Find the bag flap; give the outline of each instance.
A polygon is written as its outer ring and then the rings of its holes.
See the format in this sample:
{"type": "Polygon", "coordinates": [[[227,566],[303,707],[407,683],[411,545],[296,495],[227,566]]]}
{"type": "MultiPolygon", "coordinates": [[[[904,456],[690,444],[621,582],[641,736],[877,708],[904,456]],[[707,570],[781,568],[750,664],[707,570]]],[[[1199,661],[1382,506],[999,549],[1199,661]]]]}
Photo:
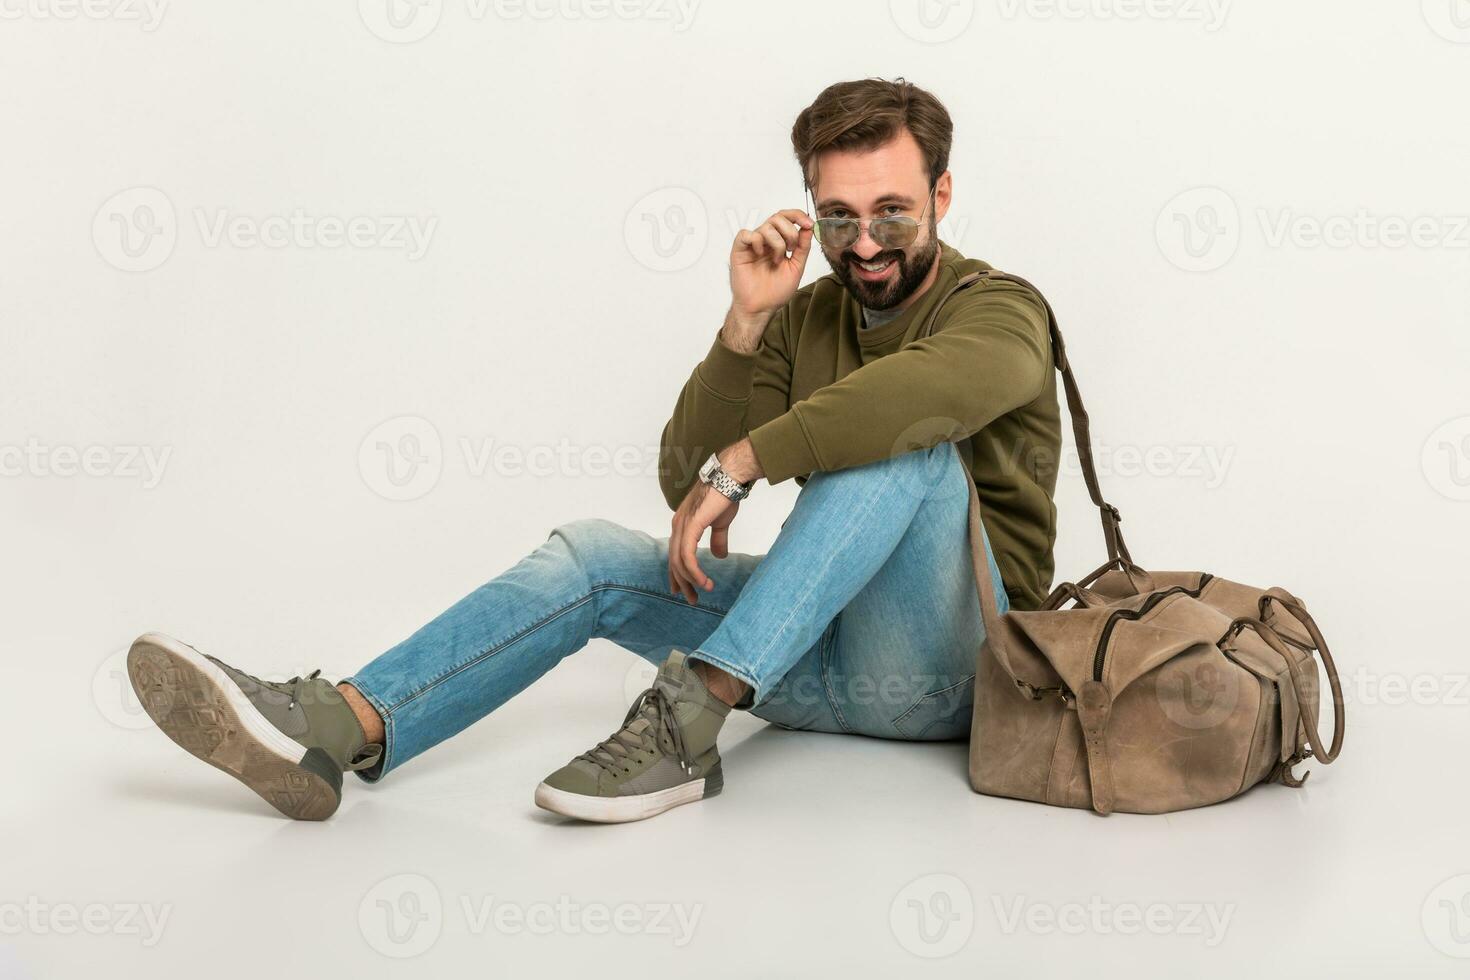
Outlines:
{"type": "MultiPolygon", "coordinates": [[[[1045,661],[1071,692],[1077,692],[1083,683],[1091,678],[1093,655],[1102,631],[1116,607],[1106,606],[1058,611],[1011,611],[1003,618],[1029,641],[1029,645],[1045,661]]],[[[1023,676],[1016,672],[1016,677],[1038,687],[1048,686],[1048,679],[1044,677],[1023,676]]]]}
{"type": "Polygon", "coordinates": [[[1201,645],[1212,646],[1228,628],[1229,620],[1217,610],[1185,593],[1179,592],[1163,598],[1135,618],[1126,615],[1118,617],[1107,637],[1107,647],[1103,654],[1103,680],[1115,696],[1139,677],[1188,650],[1201,645]]]}
{"type": "Polygon", "coordinates": [[[1199,644],[1212,645],[1223,635],[1231,622],[1223,613],[1183,592],[1163,591],[1141,596],[1131,596],[1106,606],[1055,611],[1011,612],[1004,618],[1013,623],[1073,693],[1093,678],[1099,649],[1105,642],[1103,682],[1114,696],[1146,672],[1199,644]]]}

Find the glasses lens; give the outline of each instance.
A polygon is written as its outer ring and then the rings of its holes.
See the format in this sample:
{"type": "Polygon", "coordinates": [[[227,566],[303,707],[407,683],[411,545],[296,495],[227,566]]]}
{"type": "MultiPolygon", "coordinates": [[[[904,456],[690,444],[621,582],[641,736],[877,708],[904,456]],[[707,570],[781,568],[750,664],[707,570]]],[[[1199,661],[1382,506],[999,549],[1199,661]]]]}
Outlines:
{"type": "Polygon", "coordinates": [[[872,220],[869,225],[869,236],[883,249],[895,249],[905,247],[913,242],[917,236],[918,223],[914,218],[906,216],[891,216],[872,220]]]}
{"type": "Polygon", "coordinates": [[[858,239],[860,232],[858,220],[847,218],[818,218],[815,223],[817,236],[820,243],[831,248],[841,249],[850,246],[858,239]]]}

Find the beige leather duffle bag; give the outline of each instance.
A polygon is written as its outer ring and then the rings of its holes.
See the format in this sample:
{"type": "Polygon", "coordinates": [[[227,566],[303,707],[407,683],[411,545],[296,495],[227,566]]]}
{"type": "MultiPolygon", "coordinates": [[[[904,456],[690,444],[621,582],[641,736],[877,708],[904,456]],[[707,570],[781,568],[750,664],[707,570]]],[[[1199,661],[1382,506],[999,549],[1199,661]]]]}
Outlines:
{"type": "MultiPolygon", "coordinates": [[[[980,538],[981,506],[972,483],[969,534],[986,635],[978,655],[969,767],[972,786],[981,793],[1092,810],[1158,813],[1197,807],[1229,799],[1264,781],[1301,786],[1292,768],[1309,757],[1330,764],[1340,753],[1344,730],[1344,706],[1336,668],[1321,633],[1302,601],[1284,589],[1247,586],[1203,572],[1147,572],[1134,563],[1121,536],[1119,512],[1102,498],[1091,449],[1088,421],[1053,313],[1047,305],[1054,363],[1062,379],[1082,469],[1092,502],[1099,508],[1109,560],[1085,578],[1058,586],[1040,610],[999,613],[980,538]],[[1319,734],[1319,656],[1330,685],[1335,719],[1330,747],[1319,734]]],[[[988,277],[1036,287],[1001,272],[980,272],[961,279],[954,292],[988,277]]]]}

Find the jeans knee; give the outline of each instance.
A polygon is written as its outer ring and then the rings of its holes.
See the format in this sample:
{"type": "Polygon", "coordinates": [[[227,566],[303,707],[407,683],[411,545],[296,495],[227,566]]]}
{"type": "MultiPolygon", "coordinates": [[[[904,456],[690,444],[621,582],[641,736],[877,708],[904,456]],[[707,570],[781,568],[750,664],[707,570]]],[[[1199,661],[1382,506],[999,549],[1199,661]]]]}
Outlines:
{"type": "Polygon", "coordinates": [[[807,485],[814,481],[850,483],[876,482],[889,486],[899,484],[920,497],[930,497],[937,490],[946,490],[953,487],[967,494],[967,485],[953,476],[955,472],[968,473],[955,443],[942,442],[930,447],[917,449],[861,466],[813,474],[807,485]]]}
{"type": "Polygon", "coordinates": [[[597,517],[572,521],[558,526],[552,532],[547,544],[557,546],[588,586],[607,581],[616,576],[616,570],[626,564],[629,554],[642,545],[644,536],[615,522],[597,517]]]}

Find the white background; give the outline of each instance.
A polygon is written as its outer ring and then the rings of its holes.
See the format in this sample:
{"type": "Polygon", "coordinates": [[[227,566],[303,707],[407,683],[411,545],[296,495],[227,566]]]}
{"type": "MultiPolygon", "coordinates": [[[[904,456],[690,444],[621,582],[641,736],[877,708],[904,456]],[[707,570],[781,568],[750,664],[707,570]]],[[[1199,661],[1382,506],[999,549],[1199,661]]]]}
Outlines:
{"type": "MultiPolygon", "coordinates": [[[[385,1],[166,5],[0,0],[0,480],[4,789],[0,794],[0,976],[293,976],[330,968],[344,976],[688,975],[1013,975],[1086,969],[1096,975],[1453,975],[1470,949],[1463,759],[1470,708],[1463,621],[1470,500],[1470,142],[1463,102],[1470,76],[1470,7],[1465,1],[1173,0],[754,2],[426,0],[390,23],[385,1]],[[142,630],[163,629],[259,674],[347,673],[535,546],[556,523],[593,515],[660,532],[668,521],[649,456],[681,382],[710,342],[728,300],[725,260],[733,230],[802,202],[788,135],[793,118],[830,81],[902,74],[938,94],[955,117],[954,204],[941,233],[962,251],[1033,279],[1058,308],[1134,554],[1149,568],[1199,568],[1307,597],[1349,680],[1345,754],[1300,791],[1266,786],[1229,805],[1164,817],[1097,816],[971,795],[961,745],[917,746],[777,732],[743,717],[729,728],[726,794],[642,826],[568,827],[530,806],[540,777],[612,730],[637,682],[629,655],[598,642],[495,716],[371,790],[349,781],[342,811],[326,825],[295,825],[168,743],[122,695],[121,651],[142,630]],[[691,936],[476,927],[460,901],[518,906],[674,905],[699,917],[691,936]],[[111,916],[94,936],[64,923],[94,902],[167,914],[156,943],[111,916]],[[406,946],[376,903],[413,894],[427,917],[406,946]],[[312,237],[268,245],[241,235],[298,213],[312,237]],[[418,481],[395,487],[380,443],[411,451],[418,436],[418,481]],[[1194,903],[1230,912],[1221,937],[1183,925],[1194,903]],[[370,243],[326,248],[315,235],[357,219],[370,243]],[[1129,933],[1127,908],[1170,913],[1177,928],[1129,933]],[[422,255],[390,233],[400,218],[431,230],[422,255]],[[1073,902],[1114,909],[1074,927],[1073,902]],[[62,919],[22,919],[26,905],[62,910],[62,919]],[[133,451],[165,461],[155,481],[133,451]]],[[[1101,542],[1075,473],[1060,486],[1059,575],[1076,577],[1101,560],[1101,542]]],[[[733,529],[736,548],[763,552],[793,499],[788,486],[758,491],[733,529]]]]}

